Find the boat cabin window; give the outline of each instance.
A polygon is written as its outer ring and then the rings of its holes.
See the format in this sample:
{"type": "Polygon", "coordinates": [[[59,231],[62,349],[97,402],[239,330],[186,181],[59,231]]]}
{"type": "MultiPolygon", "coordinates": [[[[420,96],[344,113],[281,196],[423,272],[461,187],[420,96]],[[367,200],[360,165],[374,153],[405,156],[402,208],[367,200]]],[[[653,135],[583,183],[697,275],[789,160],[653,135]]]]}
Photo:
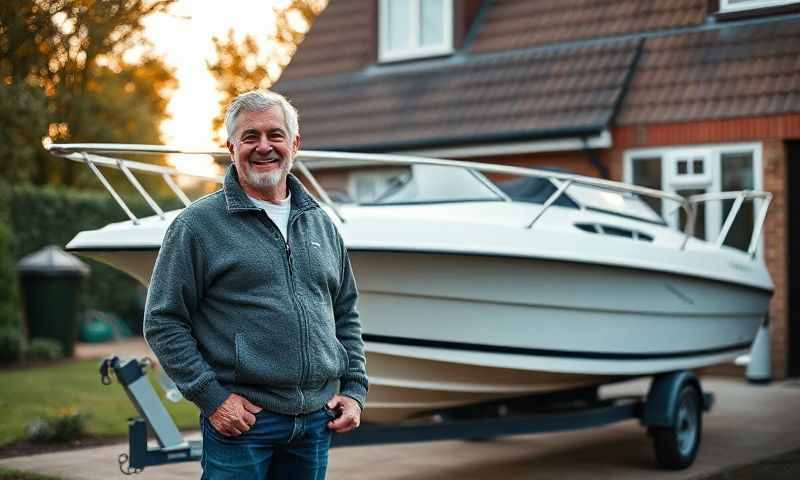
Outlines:
{"type": "MultiPolygon", "coordinates": [[[[551,195],[556,192],[557,188],[550,179],[539,177],[516,177],[518,178],[500,181],[495,181],[495,184],[510,198],[514,201],[536,204],[544,204],[551,195]]],[[[578,205],[567,195],[563,194],[556,199],[553,205],[571,208],[578,208],[578,205]]]]}
{"type": "Polygon", "coordinates": [[[589,233],[602,234],[616,236],[638,240],[652,242],[654,237],[651,235],[638,231],[614,226],[588,223],[576,223],[574,227],[589,233]]]}
{"type": "Polygon", "coordinates": [[[573,185],[568,188],[567,193],[574,201],[588,209],[646,221],[659,224],[664,224],[663,219],[645,202],[637,195],[630,193],[623,193],[579,185],[573,185]]]}
{"type": "Polygon", "coordinates": [[[399,166],[355,166],[341,169],[327,169],[315,171],[315,175],[334,201],[338,203],[348,203],[369,206],[458,202],[473,201],[503,201],[502,197],[490,187],[489,181],[479,173],[463,168],[421,164],[399,166]]]}

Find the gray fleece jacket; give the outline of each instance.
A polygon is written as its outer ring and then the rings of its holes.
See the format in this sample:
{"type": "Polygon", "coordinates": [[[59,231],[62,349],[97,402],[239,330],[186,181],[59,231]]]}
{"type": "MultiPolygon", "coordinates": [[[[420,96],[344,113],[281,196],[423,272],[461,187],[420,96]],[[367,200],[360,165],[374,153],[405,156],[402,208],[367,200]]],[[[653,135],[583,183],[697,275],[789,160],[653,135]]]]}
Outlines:
{"type": "Polygon", "coordinates": [[[264,211],[254,206],[240,186],[235,168],[228,168],[223,189],[193,203],[177,216],[166,232],[149,286],[144,323],[146,340],[182,394],[196,405],[208,416],[233,392],[272,412],[293,415],[318,410],[337,392],[355,399],[363,408],[368,387],[360,321],[356,307],[357,291],[346,249],[332,221],[292,175],[287,178],[292,200],[286,241],[264,211]]]}

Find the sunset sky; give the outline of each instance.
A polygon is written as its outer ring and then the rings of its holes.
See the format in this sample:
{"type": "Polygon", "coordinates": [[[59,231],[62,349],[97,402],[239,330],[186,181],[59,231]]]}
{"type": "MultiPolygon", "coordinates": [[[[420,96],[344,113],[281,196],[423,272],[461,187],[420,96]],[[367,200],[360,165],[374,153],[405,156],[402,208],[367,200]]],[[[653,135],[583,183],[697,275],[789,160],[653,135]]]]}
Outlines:
{"type": "MultiPolygon", "coordinates": [[[[158,54],[162,55],[166,63],[174,68],[180,86],[171,98],[168,108],[171,118],[162,124],[163,139],[167,144],[198,149],[213,149],[219,147],[214,143],[211,122],[217,111],[219,98],[214,80],[206,66],[206,61],[215,58],[212,36],[225,36],[232,27],[237,34],[263,34],[274,28],[274,17],[272,6],[277,2],[266,0],[230,0],[223,2],[200,0],[178,0],[167,13],[153,15],[145,20],[147,37],[152,41],[158,54]]],[[[208,157],[173,156],[171,160],[179,169],[206,174],[214,174],[213,164],[208,157]]]]}

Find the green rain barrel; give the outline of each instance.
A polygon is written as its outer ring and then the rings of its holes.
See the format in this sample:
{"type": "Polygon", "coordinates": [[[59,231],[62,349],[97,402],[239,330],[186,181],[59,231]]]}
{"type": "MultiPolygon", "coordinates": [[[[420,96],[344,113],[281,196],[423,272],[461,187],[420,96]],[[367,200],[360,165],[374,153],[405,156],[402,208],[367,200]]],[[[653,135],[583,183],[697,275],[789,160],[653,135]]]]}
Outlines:
{"type": "Polygon", "coordinates": [[[73,356],[78,326],[77,316],[79,305],[79,295],[82,279],[89,274],[89,267],[74,256],[65,252],[56,246],[48,246],[21,259],[17,265],[17,271],[19,276],[27,329],[28,338],[52,338],[61,343],[65,356],[73,356]]]}

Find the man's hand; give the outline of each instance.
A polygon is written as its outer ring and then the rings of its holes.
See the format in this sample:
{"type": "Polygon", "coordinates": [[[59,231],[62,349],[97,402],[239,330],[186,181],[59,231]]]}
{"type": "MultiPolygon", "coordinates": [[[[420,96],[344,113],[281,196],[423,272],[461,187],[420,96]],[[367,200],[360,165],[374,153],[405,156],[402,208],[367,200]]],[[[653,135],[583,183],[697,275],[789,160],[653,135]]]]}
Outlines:
{"type": "Polygon", "coordinates": [[[255,415],[263,409],[241,396],[233,393],[209,416],[209,420],[216,431],[225,436],[237,436],[249,430],[251,426],[255,424],[256,420],[255,415]]]}
{"type": "Polygon", "coordinates": [[[336,432],[341,433],[347,432],[359,427],[360,423],[361,409],[358,403],[353,399],[349,397],[340,395],[334,395],[327,403],[328,408],[340,412],[340,415],[335,419],[328,422],[328,427],[336,432]]]}

